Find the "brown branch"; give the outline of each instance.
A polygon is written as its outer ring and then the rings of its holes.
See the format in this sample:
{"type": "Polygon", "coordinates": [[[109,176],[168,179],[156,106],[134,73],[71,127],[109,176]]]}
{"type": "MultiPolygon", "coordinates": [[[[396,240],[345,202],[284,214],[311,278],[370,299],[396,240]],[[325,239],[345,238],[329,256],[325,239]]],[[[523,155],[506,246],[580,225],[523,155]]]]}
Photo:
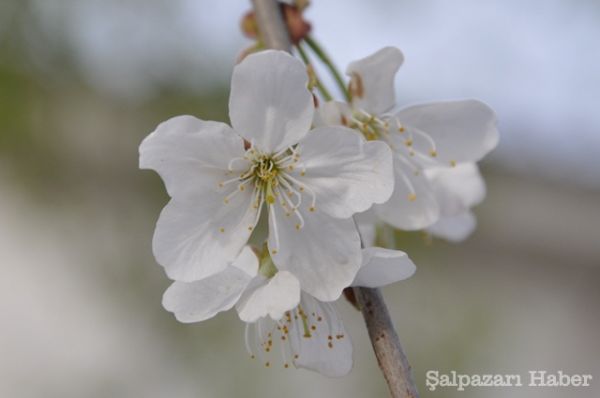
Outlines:
{"type": "Polygon", "coordinates": [[[259,32],[261,38],[266,48],[281,50],[290,52],[291,48],[291,43],[289,34],[279,5],[276,0],[252,0],[259,32]]]}
{"type": "Polygon", "coordinates": [[[362,312],[379,366],[383,373],[389,388],[392,398],[418,398],[419,395],[411,373],[411,367],[404,352],[380,290],[370,288],[358,287],[353,290],[358,303],[362,312]]]}
{"type": "MultiPolygon", "coordinates": [[[[385,303],[379,289],[363,288],[353,288],[358,303],[362,311],[376,357],[386,380],[393,398],[418,398],[418,393],[411,374],[411,368],[403,351],[397,334],[395,330],[385,303]]],[[[276,0],[252,0],[257,21],[259,32],[266,48],[290,51],[291,47],[290,37],[279,5],[276,0]]]]}

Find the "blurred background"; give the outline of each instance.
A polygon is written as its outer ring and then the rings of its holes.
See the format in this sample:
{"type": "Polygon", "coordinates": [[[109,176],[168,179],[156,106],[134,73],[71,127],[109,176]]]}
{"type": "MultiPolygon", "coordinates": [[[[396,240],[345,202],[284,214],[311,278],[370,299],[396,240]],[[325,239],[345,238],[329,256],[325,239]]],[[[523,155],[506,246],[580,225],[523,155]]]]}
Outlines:
{"type": "MultiPolygon", "coordinates": [[[[332,380],[303,370],[266,369],[245,355],[242,324],[233,311],[201,324],[181,325],[160,306],[161,296],[169,282],[151,255],[151,236],[160,210],[168,199],[158,175],[138,169],[138,144],[159,122],[178,114],[192,114],[202,118],[227,121],[228,80],[238,53],[252,43],[239,32],[239,19],[250,6],[249,1],[147,0],[4,0],[0,1],[0,379],[0,397],[208,397],[384,397],[387,393],[359,314],[343,301],[338,304],[355,344],[355,364],[351,375],[332,380]]],[[[313,32],[341,67],[386,45],[400,46],[407,59],[396,79],[399,104],[442,99],[479,98],[497,110],[502,143],[482,166],[488,185],[488,199],[476,209],[480,227],[464,244],[428,243],[418,234],[404,234],[402,246],[418,266],[417,275],[384,291],[423,397],[600,397],[600,71],[600,3],[593,1],[376,0],[368,2],[314,0],[306,15],[313,24],[313,32]],[[593,386],[586,388],[484,388],[457,392],[449,387],[432,393],[425,389],[425,371],[526,374],[528,370],[593,374],[593,386]]]]}

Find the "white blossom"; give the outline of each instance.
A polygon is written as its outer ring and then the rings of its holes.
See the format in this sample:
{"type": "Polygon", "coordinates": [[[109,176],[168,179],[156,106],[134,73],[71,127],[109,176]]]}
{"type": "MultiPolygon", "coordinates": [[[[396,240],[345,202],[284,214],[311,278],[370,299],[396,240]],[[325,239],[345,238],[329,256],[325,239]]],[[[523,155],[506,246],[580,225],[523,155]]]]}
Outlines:
{"type": "Polygon", "coordinates": [[[486,105],[477,100],[447,101],[412,106],[395,111],[394,77],[404,58],[399,49],[386,47],[363,59],[351,63],[346,70],[350,80],[351,103],[329,102],[324,104],[316,115],[315,125],[345,125],[360,131],[367,140],[380,140],[388,143],[394,154],[395,190],[387,203],[374,206],[374,210],[381,220],[399,229],[415,230],[433,226],[431,231],[455,239],[468,233],[468,219],[473,215],[467,211],[448,213],[448,204],[443,202],[447,197],[439,192],[447,187],[435,187],[444,180],[439,177],[440,173],[452,173],[451,169],[473,164],[482,158],[498,144],[495,113],[486,105]],[[454,231],[454,227],[463,229],[454,231]]]}
{"type": "Polygon", "coordinates": [[[235,68],[232,76],[229,112],[232,127],[220,122],[204,121],[191,116],[179,116],[162,123],[140,145],[140,167],[156,170],[164,181],[171,199],[160,215],[153,240],[154,255],[172,279],[190,282],[218,275],[236,258],[248,240],[262,214],[269,219],[268,247],[277,269],[291,273],[299,282],[302,290],[320,300],[328,301],[336,299],[355,277],[361,263],[360,239],[351,215],[367,210],[375,203],[384,203],[392,194],[394,182],[391,151],[383,142],[366,142],[353,130],[338,126],[310,129],[314,111],[313,98],[307,88],[308,79],[305,67],[300,61],[281,51],[266,51],[249,56],[235,68]]]}
{"type": "MultiPolygon", "coordinates": [[[[249,355],[268,367],[278,364],[286,368],[292,366],[306,368],[331,377],[346,375],[352,369],[352,344],[334,304],[321,301],[301,289],[300,283],[291,273],[274,269],[268,256],[260,262],[250,247],[245,247],[231,265],[219,273],[202,280],[191,282],[176,281],[166,291],[163,298],[163,306],[174,314],[180,322],[199,322],[210,318],[221,312],[235,307],[241,320],[246,322],[245,341],[249,355]]],[[[364,250],[361,267],[352,286],[379,287],[408,278],[415,272],[415,266],[403,252],[378,248],[369,248],[364,250]]]]}

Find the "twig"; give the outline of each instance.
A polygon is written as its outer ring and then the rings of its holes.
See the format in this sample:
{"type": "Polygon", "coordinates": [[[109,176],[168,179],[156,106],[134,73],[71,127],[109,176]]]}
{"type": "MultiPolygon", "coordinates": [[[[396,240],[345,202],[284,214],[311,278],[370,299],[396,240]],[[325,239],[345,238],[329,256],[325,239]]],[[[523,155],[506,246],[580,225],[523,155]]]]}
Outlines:
{"type": "Polygon", "coordinates": [[[380,289],[364,288],[354,288],[355,296],[363,315],[377,360],[386,380],[392,397],[397,398],[418,398],[418,392],[411,373],[411,367],[401,346],[399,338],[395,330],[380,289]]]}
{"type": "MultiPolygon", "coordinates": [[[[372,344],[380,367],[388,384],[391,394],[393,398],[418,398],[418,393],[410,371],[410,366],[401,347],[400,342],[379,289],[361,288],[354,288],[356,297],[363,314],[372,344]]],[[[284,50],[290,52],[291,44],[286,26],[279,6],[275,0],[252,0],[257,19],[260,34],[267,48],[284,50]]]]}
{"type": "Polygon", "coordinates": [[[291,48],[291,43],[288,31],[283,17],[279,5],[276,0],[252,0],[255,12],[260,36],[264,43],[266,48],[286,51],[290,52],[291,48]]]}

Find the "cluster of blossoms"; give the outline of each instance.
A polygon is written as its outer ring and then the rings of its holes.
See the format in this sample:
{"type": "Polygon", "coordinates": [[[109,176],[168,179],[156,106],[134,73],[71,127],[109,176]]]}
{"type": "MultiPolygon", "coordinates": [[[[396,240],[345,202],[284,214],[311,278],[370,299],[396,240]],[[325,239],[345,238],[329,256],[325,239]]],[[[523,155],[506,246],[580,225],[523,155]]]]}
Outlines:
{"type": "Polygon", "coordinates": [[[415,106],[394,113],[393,77],[403,59],[398,49],[386,48],[371,56],[351,64],[348,69],[352,99],[351,103],[327,102],[316,108],[304,63],[281,51],[266,51],[248,56],[233,71],[229,107],[231,126],[187,116],[175,117],[159,125],[140,145],[140,167],[157,171],[162,178],[171,199],[160,214],[153,240],[154,255],[174,282],[165,292],[162,304],[182,322],[198,322],[235,307],[241,320],[247,323],[245,337],[248,352],[268,366],[274,364],[273,355],[278,351],[285,367],[304,367],[332,377],[347,374],[352,367],[352,345],[333,303],[350,286],[379,287],[410,277],[416,268],[405,253],[373,246],[372,229],[378,219],[402,229],[424,229],[455,240],[467,235],[474,225],[470,207],[482,199],[485,188],[474,163],[495,146],[497,138],[493,111],[475,100],[415,106]]]}

